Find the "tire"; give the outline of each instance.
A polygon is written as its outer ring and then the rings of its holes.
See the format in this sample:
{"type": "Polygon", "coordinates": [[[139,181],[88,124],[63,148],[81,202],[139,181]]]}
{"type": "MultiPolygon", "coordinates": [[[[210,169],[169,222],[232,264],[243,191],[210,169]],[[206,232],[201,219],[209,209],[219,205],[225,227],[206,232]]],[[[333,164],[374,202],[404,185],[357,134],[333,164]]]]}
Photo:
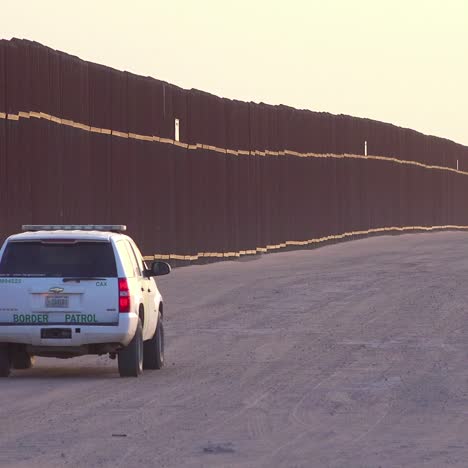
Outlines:
{"type": "Polygon", "coordinates": [[[163,318],[159,312],[158,322],[154,336],[149,340],[144,343],[144,369],[161,369],[164,365],[164,333],[163,318]]]}
{"type": "Polygon", "coordinates": [[[0,347],[0,377],[7,377],[10,375],[11,367],[11,362],[10,353],[8,347],[4,346],[5,347],[0,347]]]}
{"type": "Polygon", "coordinates": [[[29,369],[33,367],[34,361],[34,357],[25,351],[17,351],[17,352],[13,354],[11,366],[15,369],[22,370],[29,369]]]}
{"type": "Polygon", "coordinates": [[[137,377],[142,373],[143,367],[143,337],[141,320],[139,320],[135,334],[130,344],[118,352],[118,363],[119,373],[121,377],[137,377]]]}

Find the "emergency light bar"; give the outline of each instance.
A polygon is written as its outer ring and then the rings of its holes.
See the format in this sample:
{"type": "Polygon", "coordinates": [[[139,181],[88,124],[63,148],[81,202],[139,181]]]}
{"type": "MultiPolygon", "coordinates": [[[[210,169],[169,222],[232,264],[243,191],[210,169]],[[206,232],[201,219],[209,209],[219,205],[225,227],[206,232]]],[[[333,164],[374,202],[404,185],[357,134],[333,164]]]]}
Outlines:
{"type": "Polygon", "coordinates": [[[23,231],[47,231],[64,230],[66,231],[71,230],[94,231],[100,231],[123,232],[127,229],[126,225],[23,225],[22,228],[23,231]]]}

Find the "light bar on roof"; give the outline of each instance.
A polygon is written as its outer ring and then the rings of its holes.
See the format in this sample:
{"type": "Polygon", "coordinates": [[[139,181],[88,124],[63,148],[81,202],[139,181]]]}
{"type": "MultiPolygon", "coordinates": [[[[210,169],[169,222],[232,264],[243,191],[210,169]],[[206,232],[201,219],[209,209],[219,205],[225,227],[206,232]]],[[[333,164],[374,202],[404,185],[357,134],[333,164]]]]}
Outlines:
{"type": "Polygon", "coordinates": [[[22,228],[23,231],[49,231],[62,230],[67,231],[71,230],[92,231],[100,231],[123,232],[127,229],[126,225],[23,225],[22,228]]]}

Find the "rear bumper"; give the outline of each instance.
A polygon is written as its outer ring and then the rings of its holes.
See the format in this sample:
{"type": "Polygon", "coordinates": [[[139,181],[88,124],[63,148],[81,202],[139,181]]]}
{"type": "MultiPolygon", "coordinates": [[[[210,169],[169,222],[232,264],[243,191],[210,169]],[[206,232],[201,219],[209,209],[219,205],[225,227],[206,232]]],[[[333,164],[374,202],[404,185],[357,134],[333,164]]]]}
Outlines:
{"type": "Polygon", "coordinates": [[[115,343],[119,343],[124,346],[128,345],[135,333],[138,321],[138,315],[134,313],[126,313],[124,314],[119,314],[119,320],[118,324],[112,325],[61,325],[57,324],[45,325],[0,325],[0,343],[15,343],[36,346],[55,347],[75,347],[92,344],[115,343]],[[41,329],[46,328],[64,328],[71,329],[71,338],[45,339],[41,338],[41,329]]]}

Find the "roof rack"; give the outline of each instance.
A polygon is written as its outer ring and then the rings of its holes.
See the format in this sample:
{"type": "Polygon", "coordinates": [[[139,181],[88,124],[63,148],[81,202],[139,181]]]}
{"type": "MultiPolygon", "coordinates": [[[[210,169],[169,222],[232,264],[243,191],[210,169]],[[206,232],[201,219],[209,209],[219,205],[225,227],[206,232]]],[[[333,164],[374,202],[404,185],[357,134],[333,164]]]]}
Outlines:
{"type": "Polygon", "coordinates": [[[126,225],[23,225],[22,228],[23,231],[47,231],[64,230],[66,231],[71,230],[94,231],[107,231],[120,233],[126,231],[127,229],[126,225]]]}

